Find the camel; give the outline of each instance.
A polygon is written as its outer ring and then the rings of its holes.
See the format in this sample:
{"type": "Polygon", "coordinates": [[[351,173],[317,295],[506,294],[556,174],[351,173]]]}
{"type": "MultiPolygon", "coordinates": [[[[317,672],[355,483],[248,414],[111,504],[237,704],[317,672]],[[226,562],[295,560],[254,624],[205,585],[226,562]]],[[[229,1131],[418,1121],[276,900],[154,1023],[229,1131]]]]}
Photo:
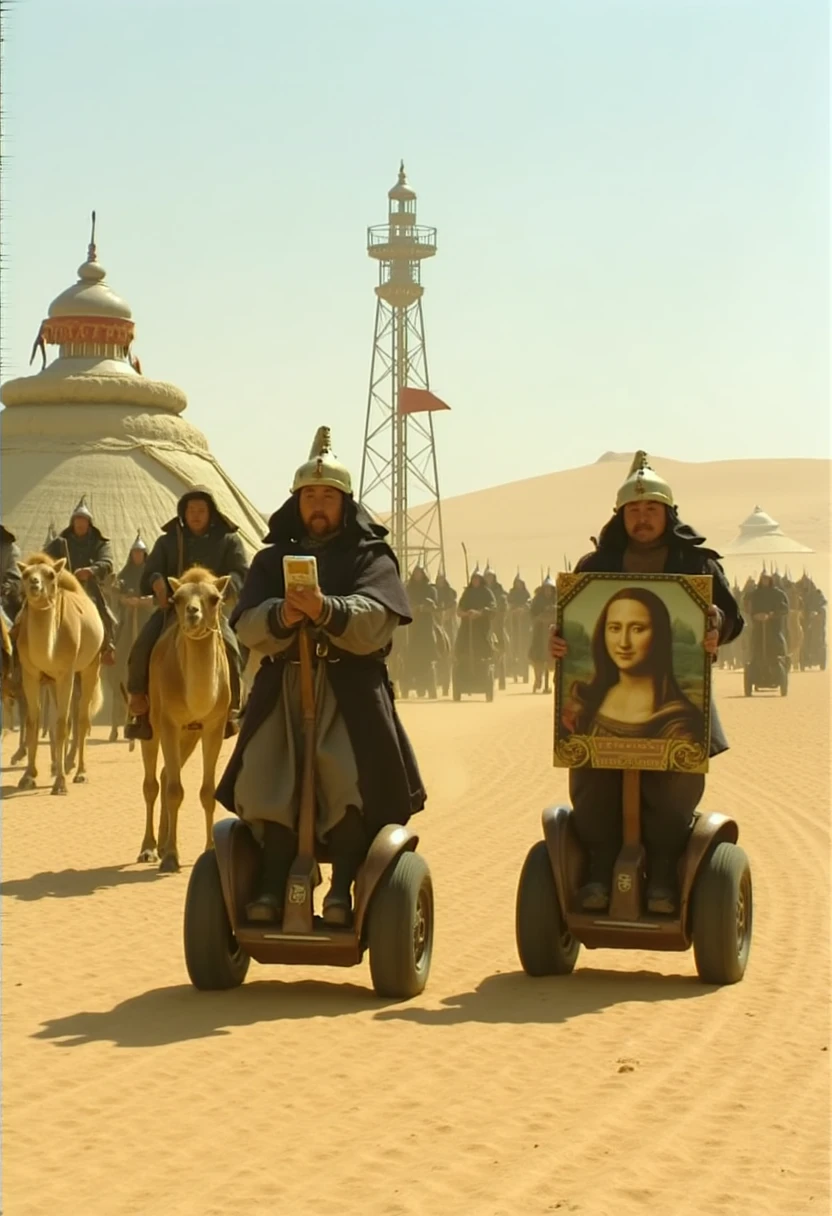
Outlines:
{"type": "Polygon", "coordinates": [[[202,738],[203,775],[200,796],[206,820],[206,850],[213,847],[212,830],[215,805],[216,768],[231,701],[228,661],[220,629],[222,601],[230,577],[217,577],[204,568],[193,567],[179,579],[169,578],[176,618],[157,641],[151,654],[149,692],[151,740],[141,740],[144,774],[143,790],[146,806],[146,828],[138,860],[151,863],[160,857],[159,870],[173,873],[180,869],[177,842],[178,813],[183,799],[182,768],[202,738]],[[160,785],[156,773],[160,746],[163,758],[158,850],[154,833],[153,812],[160,785]]]}
{"type": "Polygon", "coordinates": [[[66,794],[67,750],[70,714],[77,675],[79,684],[73,734],[77,744],[77,767],[74,783],[86,783],[85,748],[92,718],[102,703],[100,679],[101,652],[104,640],[103,626],[95,605],[76,578],[66,568],[66,558],[53,559],[37,552],[21,566],[25,603],[17,624],[18,631],[16,643],[22,674],[27,710],[26,738],[28,751],[27,767],[19,783],[21,789],[35,789],[37,773],[36,765],[42,684],[51,685],[55,702],[54,795],[66,794]]]}

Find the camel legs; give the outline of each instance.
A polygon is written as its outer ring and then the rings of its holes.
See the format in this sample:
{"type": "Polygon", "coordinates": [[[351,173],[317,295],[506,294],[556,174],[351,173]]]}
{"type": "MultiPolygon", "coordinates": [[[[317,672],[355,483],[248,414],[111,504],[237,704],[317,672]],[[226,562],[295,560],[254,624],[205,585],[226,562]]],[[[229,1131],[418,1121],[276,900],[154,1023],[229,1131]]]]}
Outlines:
{"type": "Polygon", "coordinates": [[[178,826],[178,815],[184,795],[181,775],[184,765],[197,746],[202,732],[181,730],[171,723],[163,722],[160,731],[164,765],[162,784],[163,811],[160,821],[160,872],[178,872],[180,868],[178,854],[177,830],[178,826]]]}
{"type": "Polygon", "coordinates": [[[55,779],[51,793],[56,795],[67,794],[66,773],[67,740],[74,679],[74,672],[55,682],[56,712],[55,743],[55,779]]]}
{"type": "Polygon", "coordinates": [[[27,750],[27,767],[18,784],[19,789],[27,790],[36,788],[37,769],[36,761],[39,738],[40,696],[40,676],[23,670],[23,687],[26,715],[26,724],[25,739],[27,750]]]}
{"type": "Polygon", "coordinates": [[[26,722],[28,714],[26,697],[22,687],[23,681],[22,673],[18,667],[20,674],[20,688],[16,701],[16,709],[18,718],[19,740],[18,747],[11,759],[11,764],[16,765],[27,756],[26,722]]]}
{"type": "Polygon", "coordinates": [[[209,732],[204,727],[202,744],[203,776],[200,792],[200,800],[205,814],[206,828],[206,851],[213,848],[213,825],[215,808],[216,770],[224,734],[224,726],[219,726],[209,732]]]}
{"type": "Polygon", "coordinates": [[[143,791],[146,808],[146,823],[145,832],[137,862],[153,862],[157,860],[157,845],[154,829],[153,817],[155,803],[160,789],[157,773],[159,746],[158,732],[154,730],[152,740],[141,740],[142,759],[144,768],[143,791]]]}
{"type": "Polygon", "coordinates": [[[77,746],[77,769],[73,783],[83,783],[87,781],[85,761],[86,744],[91,724],[91,709],[99,680],[100,666],[100,659],[97,655],[91,664],[79,674],[77,682],[77,692],[73,699],[74,703],[73,713],[74,731],[73,749],[77,746]]]}

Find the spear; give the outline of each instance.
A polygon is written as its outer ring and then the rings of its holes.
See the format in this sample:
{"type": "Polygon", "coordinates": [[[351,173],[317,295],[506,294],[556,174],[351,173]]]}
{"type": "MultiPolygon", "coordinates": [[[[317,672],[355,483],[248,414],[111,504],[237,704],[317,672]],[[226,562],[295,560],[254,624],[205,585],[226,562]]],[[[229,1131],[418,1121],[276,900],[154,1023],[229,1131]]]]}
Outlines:
{"type": "Polygon", "coordinates": [[[467,549],[465,543],[461,542],[464,554],[465,562],[466,586],[470,583],[469,565],[467,549]]]}

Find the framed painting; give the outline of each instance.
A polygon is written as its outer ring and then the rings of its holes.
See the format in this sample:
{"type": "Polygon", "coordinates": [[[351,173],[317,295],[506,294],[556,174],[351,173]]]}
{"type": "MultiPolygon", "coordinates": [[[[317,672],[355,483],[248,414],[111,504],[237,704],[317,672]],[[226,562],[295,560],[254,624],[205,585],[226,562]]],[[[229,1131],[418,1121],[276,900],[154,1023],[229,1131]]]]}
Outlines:
{"type": "Polygon", "coordinates": [[[691,773],[707,773],[710,742],[711,656],[703,649],[712,594],[712,577],[670,574],[562,573],[557,578],[557,629],[568,645],[567,655],[555,664],[555,766],[663,770],[691,773]]]}

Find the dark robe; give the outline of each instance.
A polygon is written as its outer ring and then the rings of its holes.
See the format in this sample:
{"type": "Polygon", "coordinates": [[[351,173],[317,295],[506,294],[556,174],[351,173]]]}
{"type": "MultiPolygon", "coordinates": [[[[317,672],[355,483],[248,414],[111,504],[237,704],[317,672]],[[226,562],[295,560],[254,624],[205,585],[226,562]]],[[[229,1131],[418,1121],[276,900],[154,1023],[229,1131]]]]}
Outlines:
{"type": "Polygon", "coordinates": [[[407,585],[407,593],[412,621],[407,637],[407,667],[411,683],[427,682],[430,675],[430,666],[436,661],[438,654],[436,632],[438,607],[435,587],[427,581],[411,577],[407,585]]]}
{"type": "MultiPolygon", "coordinates": [[[[315,546],[319,585],[334,611],[322,640],[327,646],[327,676],[345,723],[356,762],[365,820],[372,835],[389,823],[406,824],[411,815],[423,809],[427,797],[410,742],[399,719],[385,661],[389,649],[362,657],[337,648],[337,631],[346,627],[347,616],[338,598],[358,594],[372,599],[399,617],[403,626],[411,623],[410,609],[395,555],[384,539],[388,530],[372,522],[366,511],[351,498],[344,498],[345,522],[342,531],[327,544],[315,546]]],[[[283,556],[309,553],[311,545],[305,535],[295,495],[271,517],[265,542],[269,547],[256,554],[231,619],[232,627],[243,613],[271,599],[285,599],[283,556]]],[[[217,800],[228,810],[236,814],[234,789],[246,746],[281,698],[285,663],[297,657],[297,644],[262,662],[254,681],[236,746],[217,789],[217,800]]],[[[285,636],[276,620],[276,635],[285,636]]]]}
{"type": "Polygon", "coordinates": [[[492,658],[493,652],[492,637],[493,619],[496,612],[496,601],[491,589],[483,582],[479,586],[467,585],[459,602],[459,611],[482,611],[484,616],[476,618],[461,618],[455,644],[455,655],[464,660],[472,659],[487,662],[492,658]]]}
{"type": "Polygon", "coordinates": [[[529,605],[531,598],[530,594],[524,582],[515,582],[507,594],[507,599],[509,608],[521,608],[529,605]]]}
{"type": "Polygon", "coordinates": [[[85,536],[76,536],[71,525],[62,531],[45,549],[46,554],[57,559],[63,557],[67,558],[67,568],[72,572],[88,567],[94,576],[81,582],[85,592],[95,604],[105,628],[105,644],[112,644],[116,623],[116,618],[106,600],[103,588],[113,572],[114,564],[110,540],[104,536],[91,521],[85,536]]]}
{"type": "Polygon", "coordinates": [[[531,600],[530,611],[532,623],[532,637],[529,652],[529,659],[536,668],[548,664],[548,638],[550,626],[555,624],[557,605],[555,587],[541,586],[531,600]]]}
{"type": "Polygon", "coordinates": [[[750,594],[748,607],[752,620],[752,638],[751,647],[752,661],[759,662],[774,658],[783,658],[787,655],[786,626],[789,610],[788,598],[783,590],[773,585],[760,585],[750,594]],[[772,619],[765,621],[758,621],[753,618],[757,614],[769,613],[773,614],[772,619]]]}
{"type": "Polygon", "coordinates": [[[449,584],[446,579],[443,583],[437,581],[435,589],[436,590],[438,606],[443,612],[449,609],[455,609],[457,602],[457,592],[449,584]]]}
{"type": "Polygon", "coordinates": [[[22,576],[20,568],[21,554],[14,535],[0,524],[0,598],[3,607],[11,619],[15,618],[23,602],[22,576]]]}
{"type": "MultiPolygon", "coordinates": [[[[67,558],[69,571],[73,572],[86,567],[91,569],[95,578],[100,586],[113,573],[114,563],[110,541],[91,523],[84,536],[77,536],[73,531],[71,526],[63,530],[44,550],[47,555],[57,559],[63,557],[67,558]]],[[[93,594],[89,586],[84,586],[88,594],[93,594]]]]}
{"type": "MultiPolygon", "coordinates": [[[[675,509],[667,508],[668,525],[661,544],[667,549],[662,572],[667,574],[710,575],[713,580],[713,601],[724,613],[720,634],[720,644],[725,644],[739,637],[744,625],[742,614],[733,595],[716,551],[703,547],[705,539],[679,520],[675,509]]],[[[625,530],[622,512],[617,512],[601,531],[596,549],[579,560],[575,567],[575,573],[596,572],[623,573],[626,554],[632,543],[625,530]]],[[[710,756],[716,756],[729,748],[713,702],[711,706],[711,739],[710,756]]],[[[633,571],[633,578],[637,580],[638,574],[633,571]]]]}
{"type": "Polygon", "coordinates": [[[206,532],[197,537],[179,516],[165,524],[142,569],[141,595],[151,594],[154,582],[160,577],[168,581],[170,577],[179,578],[188,569],[194,566],[204,567],[216,576],[230,576],[229,599],[240,594],[248,569],[244,548],[236,526],[227,522],[212,509],[211,522],[206,532]]]}

